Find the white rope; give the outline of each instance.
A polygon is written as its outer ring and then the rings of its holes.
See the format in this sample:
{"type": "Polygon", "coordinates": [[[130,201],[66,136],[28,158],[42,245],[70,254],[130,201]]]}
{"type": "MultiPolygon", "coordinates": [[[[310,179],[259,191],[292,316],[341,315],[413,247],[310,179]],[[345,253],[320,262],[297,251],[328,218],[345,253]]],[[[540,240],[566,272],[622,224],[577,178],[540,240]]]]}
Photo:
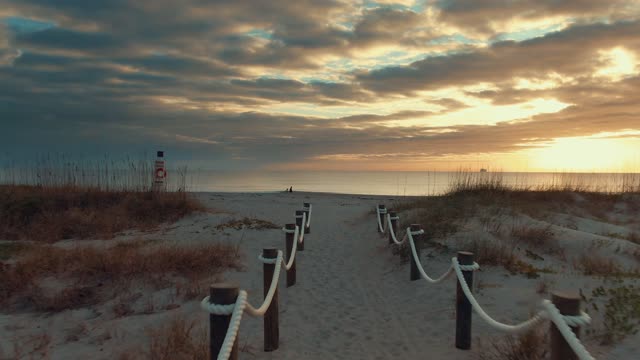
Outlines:
{"type": "Polygon", "coordinates": [[[388,229],[389,229],[392,239],[396,244],[402,244],[406,239],[406,234],[405,237],[400,241],[398,241],[395,234],[394,228],[391,221],[394,220],[399,220],[399,217],[397,216],[392,218],[390,215],[391,214],[387,214],[388,229]]]}
{"type": "Polygon", "coordinates": [[[409,228],[407,228],[406,233],[409,240],[414,260],[421,275],[423,279],[424,279],[431,283],[436,284],[441,282],[448,277],[453,273],[452,267],[449,267],[445,273],[438,278],[434,279],[428,276],[424,270],[421,263],[417,253],[413,238],[413,235],[423,234],[424,232],[422,229],[418,231],[413,231],[409,228]]]}
{"type": "MultiPolygon", "coordinates": [[[[257,309],[247,303],[247,312],[253,316],[263,316],[270,305],[278,285],[278,281],[281,267],[282,267],[283,255],[282,251],[278,250],[277,257],[272,259],[266,259],[261,256],[258,256],[267,263],[276,264],[272,278],[270,287],[262,305],[257,309]]],[[[224,305],[209,303],[210,297],[208,296],[201,301],[201,308],[209,313],[217,315],[228,315],[233,313],[237,307],[238,302],[235,304],[224,305]]]]}
{"type": "Polygon", "coordinates": [[[505,324],[497,321],[490,317],[482,308],[473,295],[464,277],[459,263],[456,257],[452,257],[452,267],[455,271],[462,289],[465,295],[478,315],[488,324],[494,328],[501,331],[514,334],[523,332],[539,324],[544,318],[545,310],[540,311],[530,319],[519,324],[513,325],[505,324]]]}
{"type": "MultiPolygon", "coordinates": [[[[235,304],[225,305],[213,304],[209,303],[210,296],[205,297],[201,302],[201,307],[210,313],[218,315],[227,315],[231,314],[231,318],[230,323],[218,356],[218,360],[225,360],[229,358],[233,345],[237,336],[242,316],[245,310],[250,315],[255,317],[264,315],[268,309],[272,301],[276,291],[283,257],[282,251],[278,250],[278,254],[275,260],[276,264],[272,278],[270,287],[261,306],[257,309],[247,302],[247,292],[244,290],[240,290],[235,304]]],[[[264,259],[269,261],[272,259],[264,259]]]]}
{"type": "Polygon", "coordinates": [[[473,264],[469,265],[465,265],[459,264],[459,268],[463,271],[476,271],[480,269],[480,267],[478,263],[474,262],[473,264]]]}
{"type": "Polygon", "coordinates": [[[303,207],[303,210],[307,210],[309,214],[306,225],[306,228],[309,228],[310,226],[312,214],[312,204],[309,204],[309,207],[303,207]]]}
{"type": "Polygon", "coordinates": [[[247,305],[247,291],[241,290],[236,301],[234,305],[234,309],[231,315],[230,323],[218,356],[217,360],[227,360],[230,356],[232,349],[238,334],[239,328],[241,322],[242,316],[247,305]]]}
{"type": "MultiPolygon", "coordinates": [[[[296,218],[302,217],[302,220],[300,229],[305,229],[306,223],[306,213],[302,213],[304,214],[300,216],[296,216],[296,218]]],[[[304,231],[299,231],[299,238],[298,240],[301,244],[304,240],[304,231]]],[[[295,238],[297,238],[296,236],[295,238]]]]}
{"type": "Polygon", "coordinates": [[[283,232],[288,233],[294,233],[295,231],[295,229],[288,229],[284,227],[282,229],[283,232]]]}
{"type": "Polygon", "coordinates": [[[386,209],[381,209],[377,207],[376,208],[377,216],[377,220],[380,233],[384,233],[385,231],[384,227],[381,221],[380,215],[386,214],[387,213],[386,209]]]}
{"type": "Polygon", "coordinates": [[[227,360],[229,357],[234,343],[237,336],[242,316],[247,304],[247,292],[244,290],[240,290],[235,304],[223,305],[209,303],[210,296],[205,297],[201,302],[201,308],[212,314],[219,315],[231,315],[229,326],[219,353],[217,359],[220,360],[227,360]]]}
{"type": "Polygon", "coordinates": [[[201,301],[201,308],[211,314],[218,315],[231,315],[235,307],[235,304],[222,305],[218,304],[214,304],[209,302],[210,298],[211,297],[207,296],[201,301]]]}
{"type": "Polygon", "coordinates": [[[258,258],[262,263],[267,264],[275,264],[277,260],[277,258],[264,258],[262,254],[262,253],[258,255],[258,258]]]}
{"type": "MultiPolygon", "coordinates": [[[[295,229],[289,229],[283,228],[282,230],[286,233],[290,234],[293,233],[293,237],[294,239],[291,256],[287,264],[283,266],[287,269],[285,270],[290,270],[294,261],[297,250],[297,245],[299,241],[299,228],[296,224],[295,229]]],[[[259,259],[265,263],[271,263],[269,264],[275,263],[275,259],[265,259],[259,254],[259,259]],[[265,260],[270,261],[266,262],[265,260]]]]}
{"type": "Polygon", "coordinates": [[[254,308],[251,304],[247,303],[246,308],[247,313],[252,316],[263,316],[268,309],[270,305],[278,285],[278,281],[281,267],[283,259],[283,254],[281,250],[278,250],[275,266],[272,278],[270,287],[262,305],[258,308],[254,308]]]}
{"type": "Polygon", "coordinates": [[[580,327],[585,326],[590,324],[592,319],[591,318],[587,313],[583,312],[582,311],[581,315],[574,316],[568,315],[562,315],[562,316],[566,323],[570,326],[576,327],[580,327]]]}
{"type": "MultiPolygon", "coordinates": [[[[543,300],[542,305],[543,309],[539,311],[531,318],[519,324],[511,325],[499,322],[489,316],[482,308],[473,295],[463,275],[462,271],[475,271],[480,268],[479,264],[475,262],[470,265],[461,265],[456,257],[452,257],[452,265],[442,276],[436,279],[430,278],[424,270],[417,253],[413,237],[413,235],[424,234],[424,230],[411,231],[411,228],[407,228],[405,236],[401,242],[397,241],[392,225],[390,216],[386,216],[392,238],[396,244],[401,244],[408,237],[410,244],[413,258],[422,277],[430,283],[439,283],[450,275],[455,272],[461,286],[463,292],[477,314],[488,324],[495,329],[512,334],[524,332],[535,326],[539,325],[545,318],[549,318],[556,326],[576,355],[582,360],[596,360],[589,353],[570,328],[570,326],[584,326],[590,323],[591,319],[589,315],[583,312],[578,316],[561,315],[555,305],[548,300],[543,300]]],[[[380,222],[378,217],[378,225],[382,229],[380,222]]]]}
{"type": "MultiPolygon", "coordinates": [[[[290,270],[294,262],[297,251],[297,247],[298,241],[294,240],[293,243],[292,248],[291,255],[287,264],[282,263],[282,265],[287,271],[290,270]]],[[[294,239],[297,239],[299,230],[298,226],[296,226],[294,232],[294,239]]]]}
{"type": "Polygon", "coordinates": [[[248,293],[244,290],[240,290],[236,302],[233,304],[223,305],[210,303],[210,297],[206,296],[201,302],[201,308],[212,314],[219,315],[231,315],[231,320],[217,359],[220,360],[228,360],[238,333],[243,313],[246,311],[249,315],[256,317],[264,315],[270,306],[278,286],[279,281],[280,269],[284,267],[287,271],[292,267],[297,251],[297,244],[304,242],[304,228],[309,226],[306,217],[306,212],[302,216],[302,228],[296,225],[295,229],[291,230],[285,228],[281,229],[286,233],[294,233],[294,241],[290,258],[287,264],[283,264],[283,252],[278,250],[276,258],[264,258],[262,254],[258,254],[258,259],[266,264],[275,264],[275,266],[269,289],[262,304],[259,308],[254,308],[247,300],[248,293]]]}
{"type": "Polygon", "coordinates": [[[556,326],[565,339],[567,343],[581,360],[596,360],[586,349],[576,336],[567,323],[567,319],[573,319],[574,321],[578,318],[581,318],[579,326],[590,322],[590,317],[584,313],[580,316],[563,316],[552,302],[548,300],[543,300],[542,305],[548,314],[550,319],[556,326]]]}
{"type": "MultiPolygon", "coordinates": [[[[255,308],[248,303],[246,305],[246,309],[250,316],[263,316],[271,304],[271,302],[278,286],[278,279],[280,276],[280,269],[282,267],[282,250],[278,250],[278,256],[273,259],[265,259],[260,256],[260,258],[265,260],[269,264],[271,263],[276,264],[271,280],[271,284],[262,304],[259,308],[255,308]]],[[[200,303],[201,308],[211,314],[220,315],[228,315],[233,313],[237,308],[238,301],[234,304],[226,305],[222,305],[209,303],[209,296],[206,296],[200,303]]],[[[243,289],[240,293],[245,292],[243,289]]],[[[237,298],[241,298],[239,294],[237,298]]]]}

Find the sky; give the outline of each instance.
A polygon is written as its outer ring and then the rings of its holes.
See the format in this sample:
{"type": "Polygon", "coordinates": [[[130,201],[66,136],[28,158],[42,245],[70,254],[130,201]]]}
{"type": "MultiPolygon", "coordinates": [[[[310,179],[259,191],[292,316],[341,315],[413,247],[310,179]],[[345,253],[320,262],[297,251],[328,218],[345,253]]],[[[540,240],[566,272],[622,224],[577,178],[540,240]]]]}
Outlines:
{"type": "Polygon", "coordinates": [[[164,150],[168,159],[219,170],[450,170],[475,166],[512,171],[640,171],[640,0],[381,0],[377,1],[309,0],[136,0],[0,0],[0,153],[16,162],[52,153],[86,157],[117,157],[164,150]]]}

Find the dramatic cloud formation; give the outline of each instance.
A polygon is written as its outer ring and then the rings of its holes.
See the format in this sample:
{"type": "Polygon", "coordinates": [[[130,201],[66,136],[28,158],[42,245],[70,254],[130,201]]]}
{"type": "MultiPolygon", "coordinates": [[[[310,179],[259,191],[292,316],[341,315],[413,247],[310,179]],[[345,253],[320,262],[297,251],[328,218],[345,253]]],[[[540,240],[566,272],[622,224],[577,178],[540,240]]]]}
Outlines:
{"type": "MultiPolygon", "coordinates": [[[[48,152],[69,152],[97,156],[104,153],[133,153],[163,148],[175,158],[194,161],[211,168],[275,168],[446,169],[481,161],[506,169],[552,170],[556,167],[584,169],[589,159],[576,158],[573,163],[545,162],[544,157],[552,158],[564,139],[585,138],[592,142],[615,141],[629,149],[640,142],[640,2],[633,0],[598,1],[594,0],[532,0],[302,1],[108,0],[0,0],[0,150],[17,159],[48,152]]],[[[618,151],[616,160],[631,162],[640,158],[633,150],[618,151]]]]}

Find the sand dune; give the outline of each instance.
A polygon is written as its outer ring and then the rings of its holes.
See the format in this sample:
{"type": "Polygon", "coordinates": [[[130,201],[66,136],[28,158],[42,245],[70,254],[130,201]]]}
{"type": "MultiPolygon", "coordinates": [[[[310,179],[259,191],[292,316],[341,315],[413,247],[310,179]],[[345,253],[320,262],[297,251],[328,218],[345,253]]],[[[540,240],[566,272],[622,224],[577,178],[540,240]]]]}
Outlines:
{"type": "MultiPolygon", "coordinates": [[[[409,266],[392,253],[386,239],[376,232],[375,218],[371,211],[377,203],[385,203],[390,207],[400,199],[392,197],[302,193],[197,193],[197,197],[213,211],[189,217],[151,233],[121,235],[120,240],[143,238],[183,244],[192,243],[228,242],[238,244],[244,256],[245,272],[229,271],[223,278],[249,291],[249,301],[256,306],[262,302],[262,265],[256,257],[264,247],[284,248],[285,235],[279,229],[218,227],[235,219],[254,218],[280,225],[294,222],[294,213],[305,201],[314,204],[311,231],[305,238],[305,250],[297,255],[297,285],[286,289],[283,272],[280,278],[280,349],[271,353],[262,352],[262,319],[243,318],[239,337],[240,357],[260,359],[423,359],[473,359],[500,335],[475,317],[473,327],[474,346],[471,351],[456,350],[453,344],[455,331],[455,282],[453,278],[441,285],[430,285],[423,281],[409,282],[409,266]]],[[[123,354],[143,355],[147,348],[149,329],[157,328],[179,314],[207,325],[207,315],[198,306],[199,299],[185,302],[176,299],[174,288],[151,292],[141,286],[138,297],[130,300],[134,308],[140,309],[152,303],[155,310],[148,313],[139,311],[133,316],[114,317],[111,309],[116,299],[98,306],[45,315],[23,312],[0,315],[0,345],[6,356],[12,352],[12,343],[20,345],[26,355],[35,346],[26,340],[46,331],[51,337],[46,352],[53,359],[88,358],[117,358],[123,354]]],[[[527,319],[541,299],[549,296],[535,290],[543,280],[552,288],[594,288],[599,282],[572,269],[570,262],[545,255],[536,266],[556,269],[536,279],[528,279],[522,275],[511,275],[500,267],[483,266],[476,274],[476,292],[481,303],[491,315],[504,322],[518,322],[527,319]]],[[[567,214],[559,214],[548,221],[562,247],[572,254],[579,251],[598,251],[604,254],[618,254],[621,248],[638,248],[634,243],[601,234],[624,233],[633,227],[574,217],[572,228],[566,227],[567,214]],[[594,249],[592,243],[606,244],[594,249]]],[[[424,270],[436,276],[445,270],[460,241],[482,236],[477,224],[471,221],[460,232],[443,241],[450,249],[427,248],[423,253],[424,270]]],[[[601,347],[595,339],[584,339],[588,348],[598,359],[634,359],[640,349],[637,334],[614,346],[601,347]]],[[[539,223],[543,220],[529,218],[524,220],[539,223]]]]}

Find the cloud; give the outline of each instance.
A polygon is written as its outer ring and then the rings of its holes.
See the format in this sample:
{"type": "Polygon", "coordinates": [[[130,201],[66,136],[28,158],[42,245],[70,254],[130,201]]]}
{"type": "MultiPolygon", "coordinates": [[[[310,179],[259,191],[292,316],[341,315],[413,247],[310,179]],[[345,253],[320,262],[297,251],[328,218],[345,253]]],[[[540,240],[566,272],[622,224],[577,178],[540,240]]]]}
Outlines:
{"type": "Polygon", "coordinates": [[[469,32],[480,32],[486,35],[494,34],[507,29],[513,23],[550,18],[563,18],[567,21],[583,21],[598,18],[608,18],[616,21],[625,20],[634,20],[640,18],[640,7],[636,2],[629,0],[613,0],[609,1],[587,0],[558,1],[552,0],[520,0],[516,1],[504,0],[436,0],[437,7],[440,11],[440,20],[454,24],[460,28],[469,32]]]}
{"type": "Polygon", "coordinates": [[[39,48],[44,47],[58,49],[81,50],[101,50],[112,49],[119,45],[117,41],[110,35],[102,33],[94,33],[82,32],[58,28],[52,28],[44,30],[28,33],[18,34],[14,37],[18,46],[26,47],[29,46],[39,48]]]}
{"type": "Polygon", "coordinates": [[[637,35],[640,31],[640,21],[628,22],[624,21],[611,24],[601,24],[577,25],[562,31],[554,32],[543,37],[520,42],[508,41],[496,43],[485,49],[478,49],[474,51],[430,57],[405,66],[398,66],[356,73],[356,78],[366,89],[381,93],[397,92],[402,93],[409,93],[420,90],[426,90],[455,85],[460,86],[471,85],[481,82],[500,82],[514,78],[544,75],[553,72],[565,77],[591,73],[598,64],[597,59],[598,51],[615,45],[627,47],[636,51],[640,45],[640,40],[637,35]]]}
{"type": "Polygon", "coordinates": [[[219,167],[253,167],[265,164],[302,162],[306,159],[420,159],[515,151],[536,146],[559,136],[585,136],[607,131],[638,129],[637,108],[640,83],[634,66],[628,66],[622,76],[598,76],[598,71],[612,67],[610,51],[619,48],[633,60],[640,57],[640,24],[628,2],[564,1],[517,1],[506,7],[504,1],[443,1],[419,6],[415,3],[392,4],[313,0],[295,1],[150,1],[10,0],[1,15],[14,18],[19,26],[0,26],[0,108],[2,112],[1,150],[16,150],[22,155],[51,151],[126,152],[163,147],[185,158],[213,161],[219,167]],[[482,118],[468,120],[473,125],[454,125],[454,119],[472,108],[509,104],[525,104],[539,98],[573,105],[562,111],[495,123],[482,118]],[[517,41],[498,41],[500,33],[519,20],[556,23],[555,16],[576,19],[517,41]],[[438,121],[420,121],[437,117],[438,121]]]}
{"type": "Polygon", "coordinates": [[[0,23],[0,67],[13,65],[14,61],[22,55],[22,51],[13,47],[10,42],[10,36],[9,32],[7,28],[4,24],[0,23]]]}
{"type": "Polygon", "coordinates": [[[0,66],[12,66],[15,60],[19,58],[22,54],[23,53],[19,50],[5,49],[0,49],[0,66]]]}

